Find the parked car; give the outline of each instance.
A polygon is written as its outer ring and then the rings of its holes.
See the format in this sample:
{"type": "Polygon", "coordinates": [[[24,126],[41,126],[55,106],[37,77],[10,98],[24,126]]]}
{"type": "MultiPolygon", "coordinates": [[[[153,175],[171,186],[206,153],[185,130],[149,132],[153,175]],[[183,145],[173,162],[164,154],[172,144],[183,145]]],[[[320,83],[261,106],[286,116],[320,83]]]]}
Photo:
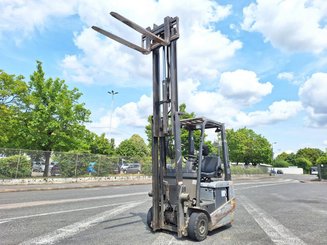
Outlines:
{"type": "Polygon", "coordinates": [[[136,173],[140,174],[141,172],[141,164],[139,163],[131,163],[127,168],[123,170],[123,173],[127,174],[128,173],[136,173]]]}
{"type": "MultiPolygon", "coordinates": [[[[45,163],[43,162],[33,162],[32,167],[32,171],[35,172],[44,172],[45,168],[45,163]]],[[[53,162],[52,161],[49,165],[49,171],[51,171],[52,167],[56,164],[53,162]]]]}
{"type": "Polygon", "coordinates": [[[270,172],[270,176],[275,175],[276,175],[276,170],[272,169],[270,172]]]}
{"type": "Polygon", "coordinates": [[[122,163],[120,166],[120,171],[123,172],[128,168],[130,164],[128,163],[122,163]]]}
{"type": "Polygon", "coordinates": [[[277,170],[277,174],[283,174],[283,171],[281,170],[277,170]]]}
{"type": "Polygon", "coordinates": [[[53,176],[59,176],[60,174],[60,169],[61,171],[59,164],[58,163],[56,164],[52,167],[50,171],[52,177],[53,176]]]}

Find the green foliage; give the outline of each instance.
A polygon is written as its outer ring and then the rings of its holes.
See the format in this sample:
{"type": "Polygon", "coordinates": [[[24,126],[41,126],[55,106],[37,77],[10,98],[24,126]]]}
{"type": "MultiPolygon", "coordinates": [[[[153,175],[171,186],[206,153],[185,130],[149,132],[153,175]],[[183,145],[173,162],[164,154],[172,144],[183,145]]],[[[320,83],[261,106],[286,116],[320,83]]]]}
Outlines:
{"type": "Polygon", "coordinates": [[[26,156],[16,155],[12,156],[6,157],[0,159],[0,177],[3,178],[14,178],[18,177],[19,178],[26,177],[30,177],[31,175],[31,163],[26,156]]]}
{"type": "Polygon", "coordinates": [[[142,137],[136,134],[135,134],[129,139],[125,140],[121,142],[117,149],[117,154],[121,156],[134,157],[138,158],[140,159],[149,155],[149,149],[145,143],[142,137]]]}
{"type": "Polygon", "coordinates": [[[46,79],[43,71],[41,62],[37,62],[37,70],[31,75],[29,85],[29,93],[26,104],[26,113],[27,135],[26,142],[29,142],[29,149],[40,149],[45,151],[58,150],[63,151],[73,149],[79,142],[79,136],[85,131],[85,127],[81,124],[89,120],[90,112],[84,108],[84,104],[77,103],[82,94],[76,88],[69,90],[64,80],[57,79],[53,80],[52,78],[46,79]]]}
{"type": "Polygon", "coordinates": [[[273,161],[272,166],[275,167],[289,167],[289,163],[286,161],[282,159],[277,159],[277,158],[273,161]]]}
{"type": "Polygon", "coordinates": [[[20,142],[24,141],[21,129],[21,127],[24,121],[23,119],[21,110],[24,98],[27,92],[27,84],[23,81],[24,77],[22,76],[17,76],[8,74],[1,70],[0,71],[0,145],[8,147],[20,147],[20,142]]]}
{"type": "Polygon", "coordinates": [[[115,154],[114,143],[114,141],[108,142],[110,141],[106,138],[104,133],[99,136],[94,133],[91,133],[90,138],[88,141],[90,148],[90,152],[94,154],[113,155],[115,154]]]}
{"type": "Polygon", "coordinates": [[[322,156],[324,156],[324,152],[321,150],[317,148],[302,148],[297,151],[296,156],[298,158],[305,158],[311,162],[311,163],[315,165],[318,158],[322,156]]]}
{"type": "Polygon", "coordinates": [[[229,156],[231,161],[236,163],[243,162],[247,165],[251,163],[254,165],[261,163],[270,163],[272,158],[272,147],[266,138],[260,135],[255,133],[252,129],[242,128],[235,131],[233,129],[227,130],[227,139],[229,150],[229,156]]]}
{"type": "Polygon", "coordinates": [[[55,150],[66,151],[79,148],[82,143],[81,138],[87,131],[83,123],[88,122],[90,113],[87,109],[84,108],[84,104],[77,103],[82,94],[75,88],[70,90],[63,80],[50,78],[46,80],[41,62],[37,62],[37,69],[31,76],[28,84],[25,83],[22,76],[9,75],[3,72],[0,73],[0,92],[1,96],[0,103],[1,110],[0,123],[0,143],[6,147],[16,147],[41,150],[45,151],[46,170],[45,173],[46,176],[50,157],[50,151],[55,150]]]}
{"type": "Polygon", "coordinates": [[[318,158],[317,161],[317,165],[326,164],[327,166],[327,156],[322,156],[318,158]]]}
{"type": "Polygon", "coordinates": [[[147,157],[143,158],[140,162],[142,165],[142,174],[147,175],[151,175],[152,173],[152,158],[150,157],[147,157]]]}
{"type": "Polygon", "coordinates": [[[295,161],[295,165],[301,168],[303,168],[303,169],[305,173],[309,173],[310,169],[312,166],[312,165],[311,161],[303,157],[298,157],[300,158],[296,158],[295,161]]]}
{"type": "Polygon", "coordinates": [[[277,156],[276,159],[277,160],[283,160],[287,162],[289,162],[287,163],[291,166],[294,166],[295,164],[296,155],[293,153],[289,153],[283,152],[277,156]]]}

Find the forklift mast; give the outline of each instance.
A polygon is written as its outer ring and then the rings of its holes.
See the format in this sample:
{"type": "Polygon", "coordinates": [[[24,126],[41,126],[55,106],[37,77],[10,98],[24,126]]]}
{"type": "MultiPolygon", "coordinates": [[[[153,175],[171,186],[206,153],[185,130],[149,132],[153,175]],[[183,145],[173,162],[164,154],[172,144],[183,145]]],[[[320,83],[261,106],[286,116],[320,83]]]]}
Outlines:
{"type": "Polygon", "coordinates": [[[153,182],[152,186],[153,208],[153,230],[160,229],[159,218],[159,202],[163,193],[159,193],[163,188],[163,173],[166,166],[167,142],[167,137],[173,137],[176,172],[176,185],[181,186],[183,180],[182,173],[182,162],[180,128],[180,117],[178,101],[177,63],[177,41],[179,37],[179,21],[178,17],[168,17],[164,18],[164,23],[158,26],[154,24],[152,28],[149,27],[145,29],[135,23],[115,12],[110,12],[111,16],[117,19],[138,32],[142,33],[141,42],[141,46],[136,45],[96,26],[91,26],[94,30],[122,44],[138,51],[144,54],[148,54],[152,52],[153,88],[153,106],[152,129],[152,178],[153,182]]]}

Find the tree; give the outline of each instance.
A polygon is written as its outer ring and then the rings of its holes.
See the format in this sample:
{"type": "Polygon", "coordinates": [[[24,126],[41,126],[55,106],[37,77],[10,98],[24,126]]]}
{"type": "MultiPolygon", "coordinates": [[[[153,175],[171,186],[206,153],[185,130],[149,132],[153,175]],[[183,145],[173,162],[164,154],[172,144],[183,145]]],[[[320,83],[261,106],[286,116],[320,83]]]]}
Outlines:
{"type": "Polygon", "coordinates": [[[21,110],[23,102],[23,98],[25,97],[28,88],[23,76],[10,75],[1,70],[0,71],[0,145],[6,147],[19,147],[19,143],[24,141],[20,139],[21,134],[20,127],[23,121],[22,118],[22,112],[21,110]]]}
{"type": "Polygon", "coordinates": [[[276,159],[277,160],[281,160],[285,161],[290,165],[295,165],[295,163],[296,155],[293,153],[289,153],[283,152],[277,156],[276,159]]]}
{"type": "Polygon", "coordinates": [[[287,161],[280,159],[276,159],[278,158],[274,159],[272,163],[273,167],[289,167],[289,163],[287,161]]]}
{"type": "Polygon", "coordinates": [[[237,163],[243,162],[247,165],[251,163],[254,165],[261,163],[270,163],[272,158],[272,147],[268,140],[264,137],[260,135],[255,133],[252,129],[242,128],[235,131],[233,129],[227,130],[227,141],[228,143],[230,160],[237,163]]]}
{"type": "Polygon", "coordinates": [[[90,147],[91,153],[96,154],[111,155],[115,154],[114,145],[114,141],[108,142],[110,141],[106,138],[104,133],[99,136],[94,133],[92,133],[92,138],[90,141],[90,147]]]}
{"type": "Polygon", "coordinates": [[[322,156],[324,156],[324,152],[321,150],[317,148],[302,148],[297,151],[296,156],[298,158],[303,158],[301,157],[308,159],[311,163],[315,165],[318,158],[322,156]]]}
{"type": "Polygon", "coordinates": [[[149,149],[147,145],[145,143],[142,137],[137,134],[133,134],[130,139],[125,140],[121,142],[117,149],[117,154],[121,156],[131,157],[140,158],[138,159],[145,157],[149,155],[149,149]]]}
{"type": "Polygon", "coordinates": [[[45,80],[45,74],[42,68],[42,63],[37,60],[37,69],[30,77],[30,81],[28,84],[28,95],[26,98],[25,108],[26,138],[25,143],[31,149],[39,149],[45,151],[45,168],[44,175],[48,176],[48,171],[50,155],[52,150],[65,151],[77,148],[80,143],[80,137],[86,130],[82,123],[89,121],[90,111],[86,109],[84,104],[77,102],[82,94],[75,88],[70,90],[63,80],[58,78],[54,80],[51,78],[45,80]]]}
{"type": "Polygon", "coordinates": [[[296,158],[295,161],[295,165],[301,168],[303,168],[304,172],[307,173],[309,172],[311,167],[312,167],[312,163],[310,162],[311,161],[303,157],[298,157],[300,158],[296,158]]]}

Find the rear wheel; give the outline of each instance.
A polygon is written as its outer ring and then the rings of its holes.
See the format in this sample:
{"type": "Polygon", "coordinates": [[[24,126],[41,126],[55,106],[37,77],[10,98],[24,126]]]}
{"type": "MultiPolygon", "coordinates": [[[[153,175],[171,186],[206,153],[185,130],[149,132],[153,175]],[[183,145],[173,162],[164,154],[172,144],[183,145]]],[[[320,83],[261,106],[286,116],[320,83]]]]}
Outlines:
{"type": "Polygon", "coordinates": [[[148,227],[152,230],[152,226],[153,212],[153,208],[152,207],[148,210],[147,217],[147,223],[148,227]]]}
{"type": "Polygon", "coordinates": [[[188,227],[188,233],[189,237],[193,240],[200,241],[204,240],[207,236],[208,232],[208,217],[203,213],[201,213],[193,212],[190,217],[188,227]]]}

